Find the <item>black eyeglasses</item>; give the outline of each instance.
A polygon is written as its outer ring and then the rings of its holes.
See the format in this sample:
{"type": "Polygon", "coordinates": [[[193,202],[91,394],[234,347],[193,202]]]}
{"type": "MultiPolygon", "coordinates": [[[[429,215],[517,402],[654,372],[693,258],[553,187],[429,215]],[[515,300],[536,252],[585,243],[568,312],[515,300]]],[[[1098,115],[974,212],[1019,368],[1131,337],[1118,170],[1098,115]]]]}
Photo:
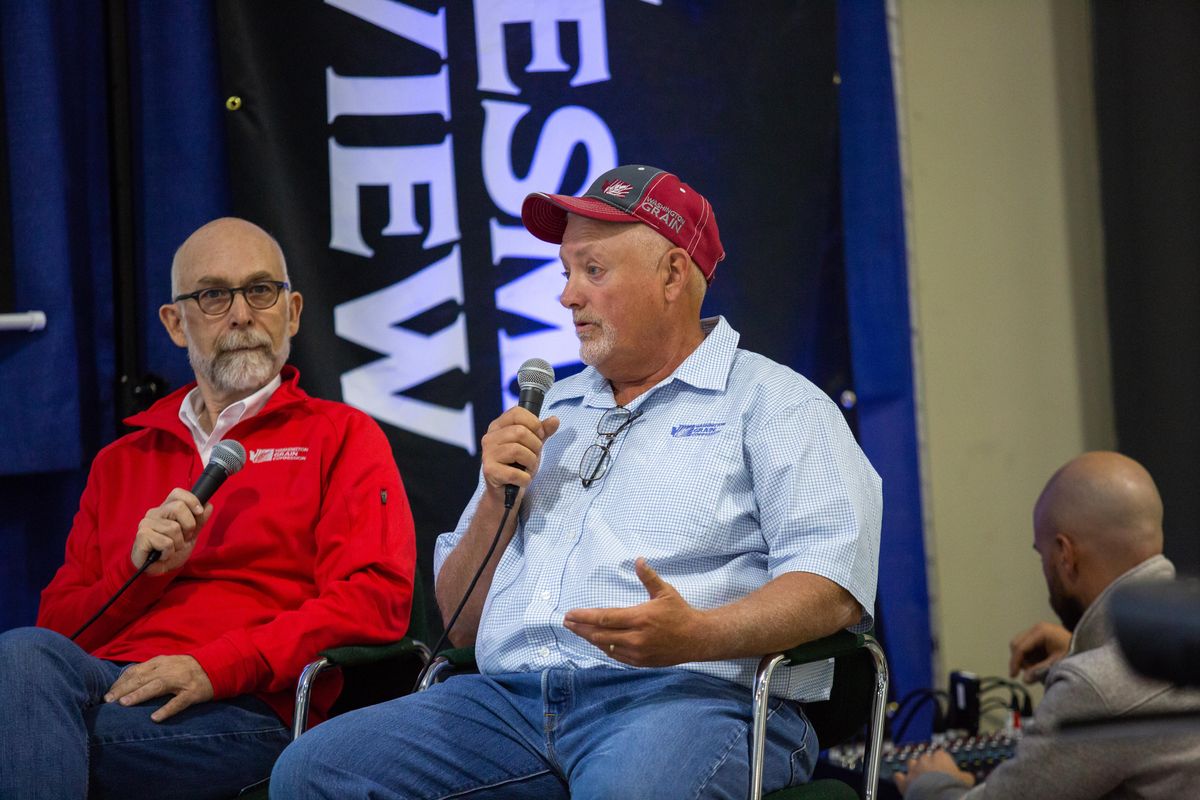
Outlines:
{"type": "Polygon", "coordinates": [[[226,313],[232,307],[234,295],[240,292],[250,307],[259,310],[264,310],[274,306],[282,290],[290,290],[290,283],[279,281],[259,281],[240,287],[211,287],[175,297],[174,303],[190,299],[196,301],[203,314],[215,316],[226,313]]]}
{"type": "Polygon", "coordinates": [[[618,435],[643,414],[641,410],[633,412],[622,406],[617,406],[605,412],[600,419],[597,428],[597,435],[601,441],[590,446],[585,452],[580,463],[579,474],[583,487],[587,488],[604,477],[611,465],[612,459],[610,448],[618,435]]]}

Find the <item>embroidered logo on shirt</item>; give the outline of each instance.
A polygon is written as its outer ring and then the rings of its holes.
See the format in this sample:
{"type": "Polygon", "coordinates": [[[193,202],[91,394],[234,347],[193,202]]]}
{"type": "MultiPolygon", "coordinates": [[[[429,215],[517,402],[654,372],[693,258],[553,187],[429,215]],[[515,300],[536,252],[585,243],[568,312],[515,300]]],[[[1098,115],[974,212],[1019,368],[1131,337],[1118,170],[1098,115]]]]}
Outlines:
{"type": "Polygon", "coordinates": [[[671,432],[672,437],[679,438],[697,436],[710,436],[718,433],[726,423],[683,424],[677,425],[672,427],[671,432]]]}
{"type": "Polygon", "coordinates": [[[306,461],[309,447],[285,447],[283,448],[263,448],[250,451],[250,462],[256,464],[275,461],[306,461]]]}

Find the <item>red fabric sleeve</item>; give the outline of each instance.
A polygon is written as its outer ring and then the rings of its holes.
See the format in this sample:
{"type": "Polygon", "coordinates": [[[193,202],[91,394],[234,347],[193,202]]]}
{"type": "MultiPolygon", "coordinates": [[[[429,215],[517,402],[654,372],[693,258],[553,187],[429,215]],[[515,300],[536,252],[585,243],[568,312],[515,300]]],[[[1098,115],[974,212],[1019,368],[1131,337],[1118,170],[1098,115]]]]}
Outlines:
{"type": "MultiPolygon", "coordinates": [[[[103,450],[94,463],[67,541],[64,562],[41,595],[37,625],[69,636],[102,607],[136,571],[129,556],[104,563],[99,543],[97,504],[106,470],[103,450]]],[[[174,572],[159,576],[143,575],[81,635],[77,643],[88,652],[106,642],[159,598],[178,573],[174,572]]],[[[129,534],[129,545],[131,550],[135,531],[129,534]]]]}
{"type": "Polygon", "coordinates": [[[356,412],[332,434],[342,441],[323,466],[324,488],[316,531],[315,582],[319,593],[296,609],[280,614],[265,625],[228,631],[215,640],[190,652],[208,675],[217,700],[245,693],[290,691],[306,663],[321,649],[348,644],[372,644],[396,641],[406,633],[410,614],[415,556],[415,537],[411,511],[387,440],[373,420],[356,412]]]}

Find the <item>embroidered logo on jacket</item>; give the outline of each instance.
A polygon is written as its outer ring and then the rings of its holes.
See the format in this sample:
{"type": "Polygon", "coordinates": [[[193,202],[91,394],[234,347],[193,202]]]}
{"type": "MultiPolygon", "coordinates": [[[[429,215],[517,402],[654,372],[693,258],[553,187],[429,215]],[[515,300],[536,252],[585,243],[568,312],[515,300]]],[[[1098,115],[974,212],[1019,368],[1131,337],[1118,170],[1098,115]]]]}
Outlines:
{"type": "Polygon", "coordinates": [[[684,424],[677,425],[672,427],[671,432],[672,437],[679,438],[697,436],[710,436],[716,434],[726,423],[722,422],[720,423],[684,424]]]}
{"type": "Polygon", "coordinates": [[[250,451],[250,462],[256,464],[275,461],[303,461],[307,459],[308,447],[284,447],[282,448],[263,448],[250,451]]]}

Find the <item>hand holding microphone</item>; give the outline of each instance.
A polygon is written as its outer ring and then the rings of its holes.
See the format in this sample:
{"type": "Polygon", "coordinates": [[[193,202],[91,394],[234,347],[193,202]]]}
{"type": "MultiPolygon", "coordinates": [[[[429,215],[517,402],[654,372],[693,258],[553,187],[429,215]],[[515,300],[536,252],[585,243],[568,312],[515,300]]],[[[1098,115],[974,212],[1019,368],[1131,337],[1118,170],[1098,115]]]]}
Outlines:
{"type": "Polygon", "coordinates": [[[224,440],[214,447],[207,465],[190,492],[181,488],[173,489],[161,505],[148,511],[139,524],[131,552],[131,560],[135,567],[141,567],[143,563],[148,562],[147,574],[158,575],[180,568],[190,557],[199,531],[211,516],[212,507],[208,500],[228,477],[241,469],[246,459],[244,447],[236,441],[224,440]]]}
{"type": "Polygon", "coordinates": [[[149,511],[139,524],[131,554],[131,560],[138,569],[103,605],[69,637],[76,641],[129,587],[142,574],[160,575],[183,566],[192,552],[197,534],[213,512],[208,500],[227,478],[241,469],[247,459],[244,447],[236,441],[226,439],[216,445],[210,455],[209,462],[190,492],[177,488],[172,491],[162,505],[149,511]]]}
{"type": "Polygon", "coordinates": [[[559,421],[554,417],[538,420],[545,394],[554,381],[554,370],[548,362],[534,358],[524,362],[518,372],[519,403],[492,422],[482,440],[484,478],[491,489],[504,488],[505,507],[511,508],[520,489],[528,486],[537,470],[544,441],[558,429],[559,421]]]}
{"type": "MultiPolygon", "coordinates": [[[[505,412],[491,423],[482,439],[482,470],[487,490],[483,498],[492,502],[503,489],[503,510],[496,515],[496,529],[469,582],[465,581],[466,572],[459,567],[460,577],[452,580],[459,586],[466,583],[462,596],[432,651],[437,654],[446,642],[451,641],[450,635],[498,547],[505,531],[519,490],[530,484],[537,469],[544,441],[557,431],[560,421],[555,417],[538,420],[545,394],[554,382],[554,370],[548,362],[535,358],[524,361],[517,375],[520,392],[518,405],[505,412]]],[[[484,539],[468,534],[468,541],[479,542],[474,554],[482,551],[484,539]]],[[[442,587],[447,584],[446,576],[457,568],[445,567],[442,573],[442,587]]],[[[471,550],[473,546],[459,546],[451,558],[471,550]]],[[[477,609],[468,618],[474,617],[471,626],[478,626],[479,613],[477,609]]],[[[470,527],[475,530],[478,514],[470,527]]],[[[482,588],[486,595],[488,583],[482,588]]],[[[476,555],[467,557],[473,562],[476,555]]]]}

